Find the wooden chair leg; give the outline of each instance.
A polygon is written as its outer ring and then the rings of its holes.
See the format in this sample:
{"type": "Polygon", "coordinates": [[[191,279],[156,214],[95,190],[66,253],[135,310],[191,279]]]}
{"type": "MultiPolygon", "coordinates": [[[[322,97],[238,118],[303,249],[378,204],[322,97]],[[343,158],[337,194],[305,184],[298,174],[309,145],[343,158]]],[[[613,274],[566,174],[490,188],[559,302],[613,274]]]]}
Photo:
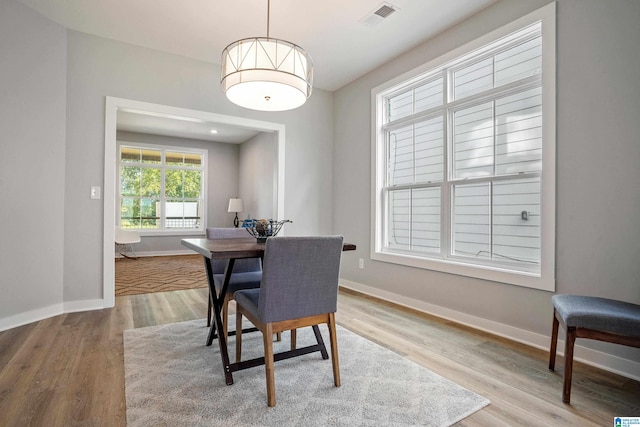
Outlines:
{"type": "Polygon", "coordinates": [[[557,340],[558,336],[559,322],[556,316],[556,313],[554,309],[553,323],[550,347],[549,362],[549,369],[553,371],[555,367],[555,363],[557,347],[557,340]]]}
{"type": "Polygon", "coordinates": [[[266,380],[267,390],[268,406],[273,408],[276,404],[275,386],[274,375],[274,365],[273,342],[273,335],[272,324],[267,323],[263,332],[264,351],[266,380]]]}
{"type": "Polygon", "coordinates": [[[291,341],[291,350],[295,350],[297,345],[297,329],[293,329],[290,331],[291,337],[290,336],[291,341]]]}
{"type": "Polygon", "coordinates": [[[565,354],[564,373],[563,396],[563,403],[570,403],[571,385],[572,377],[573,354],[576,335],[576,327],[567,327],[566,339],[565,346],[565,354]]]}
{"type": "Polygon", "coordinates": [[[331,354],[333,369],[334,383],[336,387],[340,387],[341,384],[340,379],[339,363],[338,352],[337,340],[335,318],[334,313],[329,313],[329,320],[328,325],[330,338],[331,354]]]}
{"type": "Polygon", "coordinates": [[[240,362],[241,360],[242,333],[242,314],[237,308],[236,315],[236,362],[240,362]]]}
{"type": "Polygon", "coordinates": [[[282,340],[281,336],[281,332],[277,332],[276,335],[276,341],[280,342],[282,340]]]}

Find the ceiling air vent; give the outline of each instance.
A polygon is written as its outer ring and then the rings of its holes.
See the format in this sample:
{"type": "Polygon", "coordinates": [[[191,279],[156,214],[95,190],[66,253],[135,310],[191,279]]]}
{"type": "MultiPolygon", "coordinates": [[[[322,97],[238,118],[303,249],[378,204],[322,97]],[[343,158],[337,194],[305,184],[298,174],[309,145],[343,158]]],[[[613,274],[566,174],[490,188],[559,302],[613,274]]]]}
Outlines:
{"type": "Polygon", "coordinates": [[[370,13],[360,20],[364,25],[370,26],[374,26],[378,24],[395,12],[400,9],[399,8],[386,2],[384,2],[379,5],[377,9],[370,13]]]}

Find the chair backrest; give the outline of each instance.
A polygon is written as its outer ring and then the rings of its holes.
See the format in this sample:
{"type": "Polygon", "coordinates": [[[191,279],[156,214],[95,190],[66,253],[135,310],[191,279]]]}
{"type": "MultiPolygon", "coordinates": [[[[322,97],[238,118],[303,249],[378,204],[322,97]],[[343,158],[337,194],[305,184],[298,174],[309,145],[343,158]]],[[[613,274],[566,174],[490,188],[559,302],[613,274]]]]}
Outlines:
{"type": "Polygon", "coordinates": [[[119,227],[115,227],[115,242],[119,244],[128,244],[139,243],[141,240],[139,232],[136,230],[128,230],[122,229],[119,227]]]}
{"type": "MultiPolygon", "coordinates": [[[[240,228],[206,228],[206,235],[208,239],[246,238],[251,236],[246,229],[240,228]]],[[[260,271],[262,270],[262,264],[260,258],[250,258],[248,259],[239,259],[235,261],[233,272],[238,273],[260,271]]],[[[227,260],[212,260],[212,269],[214,274],[223,274],[227,264],[227,260]]]]}
{"type": "Polygon", "coordinates": [[[262,322],[272,322],[299,318],[319,314],[335,312],[337,308],[337,295],[340,265],[343,243],[343,236],[319,236],[317,237],[274,237],[267,239],[263,263],[263,273],[259,296],[258,316],[262,322]]]}

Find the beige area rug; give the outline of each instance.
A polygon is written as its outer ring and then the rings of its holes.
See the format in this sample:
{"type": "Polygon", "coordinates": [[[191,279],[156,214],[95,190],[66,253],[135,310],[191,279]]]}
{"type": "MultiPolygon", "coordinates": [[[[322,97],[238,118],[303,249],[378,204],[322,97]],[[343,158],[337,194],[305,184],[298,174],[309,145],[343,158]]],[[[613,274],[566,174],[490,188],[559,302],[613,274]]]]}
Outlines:
{"type": "Polygon", "coordinates": [[[140,257],[136,259],[118,258],[115,262],[115,295],[120,296],[191,289],[207,287],[207,282],[203,258],[201,255],[192,255],[165,256],[153,257],[140,257]]]}
{"type": "MultiPolygon", "coordinates": [[[[264,365],[233,373],[234,384],[228,387],[225,383],[219,348],[216,342],[210,347],[204,346],[207,333],[204,319],[124,331],[126,413],[128,426],[425,426],[449,426],[490,404],[488,400],[344,328],[338,327],[339,355],[342,387],[333,387],[332,364],[316,353],[276,362],[275,375],[277,406],[271,409],[267,405],[264,365]]],[[[263,356],[261,333],[243,334],[243,359],[263,356]]],[[[315,342],[311,328],[305,328],[298,331],[299,347],[315,342]]],[[[274,343],[275,351],[287,350],[289,338],[285,332],[282,342],[274,343]]],[[[230,353],[235,354],[235,338],[230,336],[230,353]]],[[[327,326],[321,326],[325,341],[328,345],[327,326]]]]}

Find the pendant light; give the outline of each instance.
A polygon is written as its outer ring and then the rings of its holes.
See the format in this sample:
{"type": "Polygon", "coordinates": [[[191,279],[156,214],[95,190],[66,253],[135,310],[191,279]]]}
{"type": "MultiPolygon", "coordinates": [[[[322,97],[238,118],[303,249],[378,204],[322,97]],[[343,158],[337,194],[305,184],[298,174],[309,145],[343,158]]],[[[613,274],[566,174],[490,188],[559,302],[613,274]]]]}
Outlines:
{"type": "Polygon", "coordinates": [[[267,1],[267,37],[258,37],[242,39],[229,44],[222,52],[221,65],[221,87],[230,101],[244,108],[263,111],[281,111],[293,109],[303,105],[312,94],[313,66],[311,57],[304,49],[290,42],[269,37],[269,28],[270,0],[267,1]]]}

